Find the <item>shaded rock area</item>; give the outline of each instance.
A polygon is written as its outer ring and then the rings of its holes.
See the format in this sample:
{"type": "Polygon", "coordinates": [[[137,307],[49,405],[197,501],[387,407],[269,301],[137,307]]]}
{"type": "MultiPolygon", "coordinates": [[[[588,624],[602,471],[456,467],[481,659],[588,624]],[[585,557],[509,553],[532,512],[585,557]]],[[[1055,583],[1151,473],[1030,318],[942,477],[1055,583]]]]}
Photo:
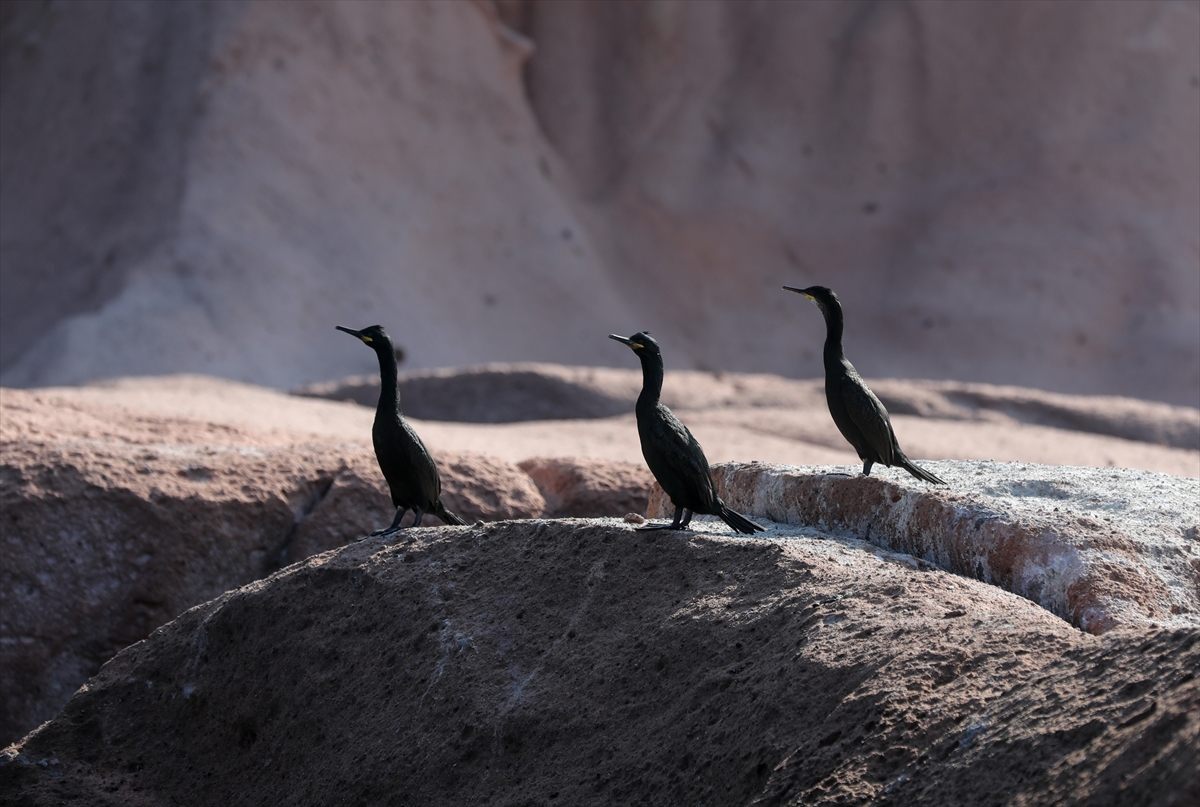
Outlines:
{"type": "MultiPolygon", "coordinates": [[[[773,466],[758,463],[717,465],[712,471],[721,496],[730,507],[784,523],[819,526],[920,558],[948,571],[990,583],[1034,601],[1087,632],[1100,634],[1118,627],[1200,627],[1200,481],[1128,469],[1058,468],[1010,463],[940,462],[924,464],[947,481],[946,488],[913,481],[903,471],[879,469],[870,477],[826,473],[819,469],[773,466]]],[[[675,508],[656,484],[647,513],[652,518],[671,518],[675,508]]]]}
{"type": "Polygon", "coordinates": [[[1007,421],[1111,436],[1131,440],[1200,451],[1200,411],[1188,406],[1175,406],[1137,399],[1114,396],[1077,396],[1009,386],[941,381],[916,383],[900,380],[888,379],[872,382],[872,387],[892,414],[909,414],[953,420],[974,420],[1007,421]]]}
{"type": "MultiPolygon", "coordinates": [[[[0,497],[3,562],[0,575],[0,736],[11,741],[55,713],[72,693],[112,655],[186,609],[310,555],[334,548],[390,523],[394,510],[369,444],[333,441],[273,445],[260,434],[171,417],[134,416],[118,410],[75,406],[36,392],[4,390],[0,434],[0,497]]],[[[440,457],[446,504],[468,520],[540,516],[546,505],[530,478],[512,464],[494,457],[458,453],[440,457]]]]}
{"type": "Polygon", "coordinates": [[[696,534],[640,533],[615,520],[508,523],[421,529],[391,543],[372,538],[308,560],[191,610],[109,661],[61,713],[0,756],[0,791],[17,804],[48,805],[73,800],[94,805],[467,804],[950,805],[1191,805],[1200,786],[1195,757],[1200,733],[1200,632],[1194,629],[1082,633],[1035,604],[989,585],[911,563],[912,558],[817,530],[775,526],[761,539],[734,538],[720,524],[696,534]]]}
{"type": "MultiPolygon", "coordinates": [[[[528,363],[494,364],[473,367],[401,373],[399,384],[405,411],[413,417],[440,421],[494,423],[610,417],[630,412],[642,386],[639,369],[597,368],[528,363]]],[[[1122,397],[1068,395],[1018,387],[944,381],[880,379],[868,382],[891,413],[947,420],[1042,426],[1200,451],[1200,412],[1195,408],[1122,397]]],[[[669,372],[662,399],[672,409],[777,408],[826,411],[822,379],[797,380],[755,373],[717,373],[677,370],[669,372]]],[[[379,395],[378,374],[307,385],[292,391],[298,395],[353,402],[374,407],[379,395]]]]}
{"type": "MultiPolygon", "coordinates": [[[[440,421],[490,423],[610,417],[628,412],[632,401],[636,400],[641,384],[640,372],[606,368],[590,368],[541,363],[498,363],[472,367],[400,373],[399,386],[405,412],[413,417],[440,421]]],[[[380,397],[380,376],[376,373],[305,385],[292,391],[298,395],[353,402],[373,408],[380,397]]]]}
{"type": "Polygon", "coordinates": [[[620,516],[630,513],[644,514],[647,509],[651,488],[656,484],[646,465],[614,461],[554,458],[533,458],[520,462],[519,466],[534,482],[545,498],[545,516],[553,518],[572,517],[620,516]]]}

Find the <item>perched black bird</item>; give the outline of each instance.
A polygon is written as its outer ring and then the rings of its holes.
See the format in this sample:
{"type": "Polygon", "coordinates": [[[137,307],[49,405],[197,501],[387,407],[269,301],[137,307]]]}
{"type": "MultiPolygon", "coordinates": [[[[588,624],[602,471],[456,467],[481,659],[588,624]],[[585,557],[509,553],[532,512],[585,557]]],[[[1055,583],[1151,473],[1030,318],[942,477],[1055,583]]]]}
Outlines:
{"type": "Polygon", "coordinates": [[[614,334],[610,338],[628,345],[640,359],[643,372],[643,387],[636,404],[636,416],[642,451],[649,468],[676,508],[672,524],[639,529],[687,529],[693,513],[716,515],[737,532],[748,534],[764,531],[763,527],[727,507],[717,494],[706,458],[701,447],[689,431],[660,400],[661,390],[664,377],[664,366],[659,345],[647,332],[639,332],[628,339],[614,334]]]}
{"type": "Polygon", "coordinates": [[[373,325],[358,331],[335,325],[338,330],[354,336],[373,349],[378,356],[382,385],[372,432],[373,444],[378,462],[389,487],[393,505],[398,508],[390,527],[372,534],[388,534],[397,530],[404,515],[411,508],[416,515],[412,526],[419,526],[425,512],[433,513],[447,524],[462,525],[466,522],[445,508],[440,498],[440,478],[434,461],[419,437],[404,418],[400,408],[396,356],[392,342],[381,326],[373,325]]]}
{"type": "Polygon", "coordinates": [[[784,286],[784,289],[801,294],[819,307],[826,321],[827,335],[823,351],[827,403],[835,424],[864,462],[863,473],[868,476],[874,463],[903,468],[916,478],[935,484],[946,484],[942,479],[912,463],[898,445],[886,408],[867,386],[850,362],[845,358],[842,344],[843,316],[839,299],[832,290],[818,285],[803,289],[784,286]]]}

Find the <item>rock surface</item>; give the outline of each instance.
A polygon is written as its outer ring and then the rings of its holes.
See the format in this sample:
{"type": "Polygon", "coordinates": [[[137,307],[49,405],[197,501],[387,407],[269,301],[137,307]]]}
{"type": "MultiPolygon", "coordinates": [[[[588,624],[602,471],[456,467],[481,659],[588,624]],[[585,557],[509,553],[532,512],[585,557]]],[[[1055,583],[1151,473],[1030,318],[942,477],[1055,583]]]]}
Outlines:
{"type": "Polygon", "coordinates": [[[550,458],[533,458],[519,463],[519,467],[531,478],[545,498],[546,506],[545,515],[552,518],[575,517],[620,516],[630,513],[645,514],[654,480],[645,464],[590,459],[550,458]]]}
{"type": "Polygon", "coordinates": [[[51,721],[0,755],[0,792],[17,803],[39,805],[73,800],[94,805],[425,804],[691,804],[1072,805],[1190,805],[1200,786],[1194,754],[1200,738],[1200,632],[1193,630],[1082,633],[1033,603],[986,584],[914,565],[911,558],[817,530],[776,527],[762,539],[733,538],[721,524],[697,534],[639,533],[616,520],[509,523],[419,530],[392,544],[372,538],[308,560],[193,609],[118,655],[51,721]]]}
{"type": "Polygon", "coordinates": [[[0,374],[4,385],[36,386],[131,374],[201,372],[284,387],[373,370],[371,355],[331,328],[383,322],[417,368],[516,360],[621,366],[626,356],[604,334],[652,329],[678,368],[755,371],[807,378],[819,374],[822,324],[816,311],[780,285],[831,285],[847,304],[847,353],[865,375],[999,382],[1075,393],[1128,395],[1200,407],[1200,102],[1200,8],[1194,0],[1087,3],[971,3],[519,2],[158,2],[52,3],[6,0],[0,10],[0,374]]]}
{"type": "MultiPolygon", "coordinates": [[[[404,409],[412,417],[441,421],[488,423],[604,418],[630,412],[641,389],[641,370],[565,366],[542,363],[492,364],[475,367],[401,373],[399,383],[404,409]]],[[[933,419],[1010,425],[1023,424],[1101,435],[1172,447],[1200,450],[1200,410],[1124,397],[1066,395],[1019,387],[926,380],[875,379],[868,382],[892,415],[917,415],[933,419]]],[[[766,374],[705,372],[677,370],[669,372],[663,391],[663,402],[675,410],[786,408],[816,414],[826,412],[823,379],[795,380],[766,374]]],[[[374,408],[380,392],[377,374],[300,386],[297,395],[353,402],[374,408]]]]}
{"type": "MultiPolygon", "coordinates": [[[[872,477],[830,474],[824,469],[773,466],[756,463],[715,466],[712,472],[723,500],[734,509],[786,523],[818,526],[923,559],[944,570],[991,583],[1037,603],[1087,632],[1101,634],[1118,627],[1200,628],[1200,481],[1127,469],[1058,468],[1012,463],[959,462],[922,463],[948,482],[946,487],[924,485],[898,469],[876,468],[872,477]]],[[[652,518],[671,518],[675,509],[656,484],[647,514],[652,518]]]]}
{"type": "Polygon", "coordinates": [[[1075,393],[1128,395],[1200,406],[1200,135],[1200,5],[1194,2],[1036,3],[742,3],[570,3],[512,0],[505,17],[536,45],[525,71],[530,102],[545,135],[565,163],[589,237],[618,288],[627,290],[634,317],[614,324],[622,334],[649,327],[667,352],[699,369],[758,371],[805,378],[820,373],[823,322],[813,307],[778,286],[827,285],[840,293],[847,312],[847,354],[865,376],[940,378],[1011,384],[1075,393]]]}
{"type": "MultiPolygon", "coordinates": [[[[38,392],[3,390],[0,432],[0,498],[3,563],[0,573],[0,738],[15,739],[58,711],[67,698],[111,656],[186,609],[310,555],[343,545],[391,522],[394,511],[369,444],[325,440],[273,445],[259,433],[160,414],[132,414],[119,408],[79,406],[38,392]]],[[[529,477],[513,465],[495,457],[457,453],[439,456],[447,506],[470,521],[539,516],[546,504],[529,477]]]]}
{"type": "MultiPolygon", "coordinates": [[[[392,511],[367,442],[374,411],[358,405],[292,396],[255,386],[193,376],[120,380],[86,387],[0,392],[1,486],[5,524],[1,619],[7,742],[54,715],[72,691],[115,651],[193,605],[291,562],[331,549],[389,522],[392,511]]],[[[559,513],[624,515],[649,489],[631,413],[613,418],[498,424],[414,422],[440,460],[449,504],[468,519],[523,518],[559,513]]],[[[1003,413],[1007,398],[979,417],[925,417],[920,411],[944,412],[955,401],[933,395],[927,386],[896,384],[891,400],[911,400],[914,414],[896,416],[897,428],[913,456],[979,456],[1067,463],[1137,464],[1200,476],[1200,452],[1014,421],[1003,413]]],[[[821,408],[733,405],[737,400],[775,404],[795,385],[820,398],[812,383],[692,373],[667,386],[707,408],[684,413],[714,463],[747,459],[853,467],[853,457],[821,408]]],[[[1071,469],[1032,467],[1021,478],[1064,483],[1062,500],[1035,495],[1032,488],[993,486],[996,490],[966,502],[964,508],[992,507],[998,517],[985,524],[984,534],[1011,527],[1022,536],[1043,525],[1050,539],[1069,538],[1065,552],[1085,557],[1094,549],[1068,543],[1096,531],[1093,524],[1139,510],[1150,515],[1149,532],[1176,524],[1151,492],[1133,499],[1108,489],[1096,504],[1085,501],[1088,485],[1070,487],[1071,469]],[[1089,521],[1062,521],[1053,506],[1089,521]],[[1052,506],[1025,513],[1021,508],[1038,501],[1052,506]]],[[[888,512],[891,490],[900,489],[904,502],[914,489],[901,474],[881,468],[870,481],[841,480],[827,490],[793,469],[798,491],[850,501],[849,509],[830,515],[805,496],[785,502],[775,518],[821,520],[844,533],[877,539],[881,525],[913,538],[888,512]]],[[[1191,606],[1171,580],[1186,578],[1178,546],[1143,540],[1132,522],[1113,526],[1131,540],[1116,561],[1165,585],[1170,595],[1130,593],[1107,572],[1080,579],[1107,581],[1098,596],[1108,613],[1142,601],[1153,611],[1131,623],[1160,622],[1162,608],[1191,606]]],[[[914,539],[902,548],[975,577],[976,568],[914,539]]],[[[1044,598],[1047,606],[1078,622],[1085,597],[1068,591],[1066,599],[1044,598]]],[[[1008,586],[1003,568],[977,543],[991,581],[1008,586]]],[[[936,499],[929,512],[963,524],[936,499]]],[[[1016,576],[1014,590],[1041,597],[1024,583],[1016,576]]],[[[1185,512],[1176,525],[1185,530],[1197,521],[1185,512]]],[[[1135,482],[1156,477],[1120,472],[1135,482]]],[[[750,494],[760,482],[752,476],[745,479],[750,494]]]]}

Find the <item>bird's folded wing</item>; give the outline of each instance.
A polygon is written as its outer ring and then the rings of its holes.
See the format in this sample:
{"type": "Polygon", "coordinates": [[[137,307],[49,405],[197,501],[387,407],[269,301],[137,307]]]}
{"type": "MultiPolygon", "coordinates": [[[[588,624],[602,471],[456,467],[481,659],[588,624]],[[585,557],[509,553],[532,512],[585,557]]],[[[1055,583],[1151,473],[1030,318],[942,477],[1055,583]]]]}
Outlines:
{"type": "Polygon", "coordinates": [[[676,473],[687,486],[693,489],[692,493],[698,502],[703,502],[706,507],[715,500],[715,491],[712,486],[710,469],[702,449],[686,426],[668,411],[661,424],[659,445],[666,459],[677,469],[676,473]]]}
{"type": "Polygon", "coordinates": [[[840,380],[839,387],[848,415],[877,454],[884,465],[891,466],[894,462],[894,439],[887,412],[883,405],[861,380],[852,376],[848,376],[840,380]]]}

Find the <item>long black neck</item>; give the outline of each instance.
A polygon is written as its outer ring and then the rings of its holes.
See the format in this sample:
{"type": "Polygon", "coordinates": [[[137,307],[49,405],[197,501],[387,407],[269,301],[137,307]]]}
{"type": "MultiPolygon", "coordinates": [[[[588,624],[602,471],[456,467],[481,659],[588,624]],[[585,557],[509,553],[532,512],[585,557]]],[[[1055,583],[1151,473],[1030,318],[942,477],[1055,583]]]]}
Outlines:
{"type": "Polygon", "coordinates": [[[377,408],[377,415],[388,413],[399,412],[398,373],[394,348],[390,340],[384,339],[375,349],[379,360],[381,380],[381,387],[380,396],[377,408]]]}
{"type": "Polygon", "coordinates": [[[831,301],[827,304],[820,307],[827,325],[827,336],[824,344],[823,355],[826,365],[831,362],[838,363],[844,358],[844,354],[842,342],[843,332],[843,316],[840,304],[835,301],[831,301]]]}
{"type": "Polygon", "coordinates": [[[639,353],[643,374],[643,386],[637,402],[637,408],[642,408],[646,406],[652,406],[660,400],[662,386],[664,378],[664,366],[661,354],[657,355],[649,353],[639,353]]]}

